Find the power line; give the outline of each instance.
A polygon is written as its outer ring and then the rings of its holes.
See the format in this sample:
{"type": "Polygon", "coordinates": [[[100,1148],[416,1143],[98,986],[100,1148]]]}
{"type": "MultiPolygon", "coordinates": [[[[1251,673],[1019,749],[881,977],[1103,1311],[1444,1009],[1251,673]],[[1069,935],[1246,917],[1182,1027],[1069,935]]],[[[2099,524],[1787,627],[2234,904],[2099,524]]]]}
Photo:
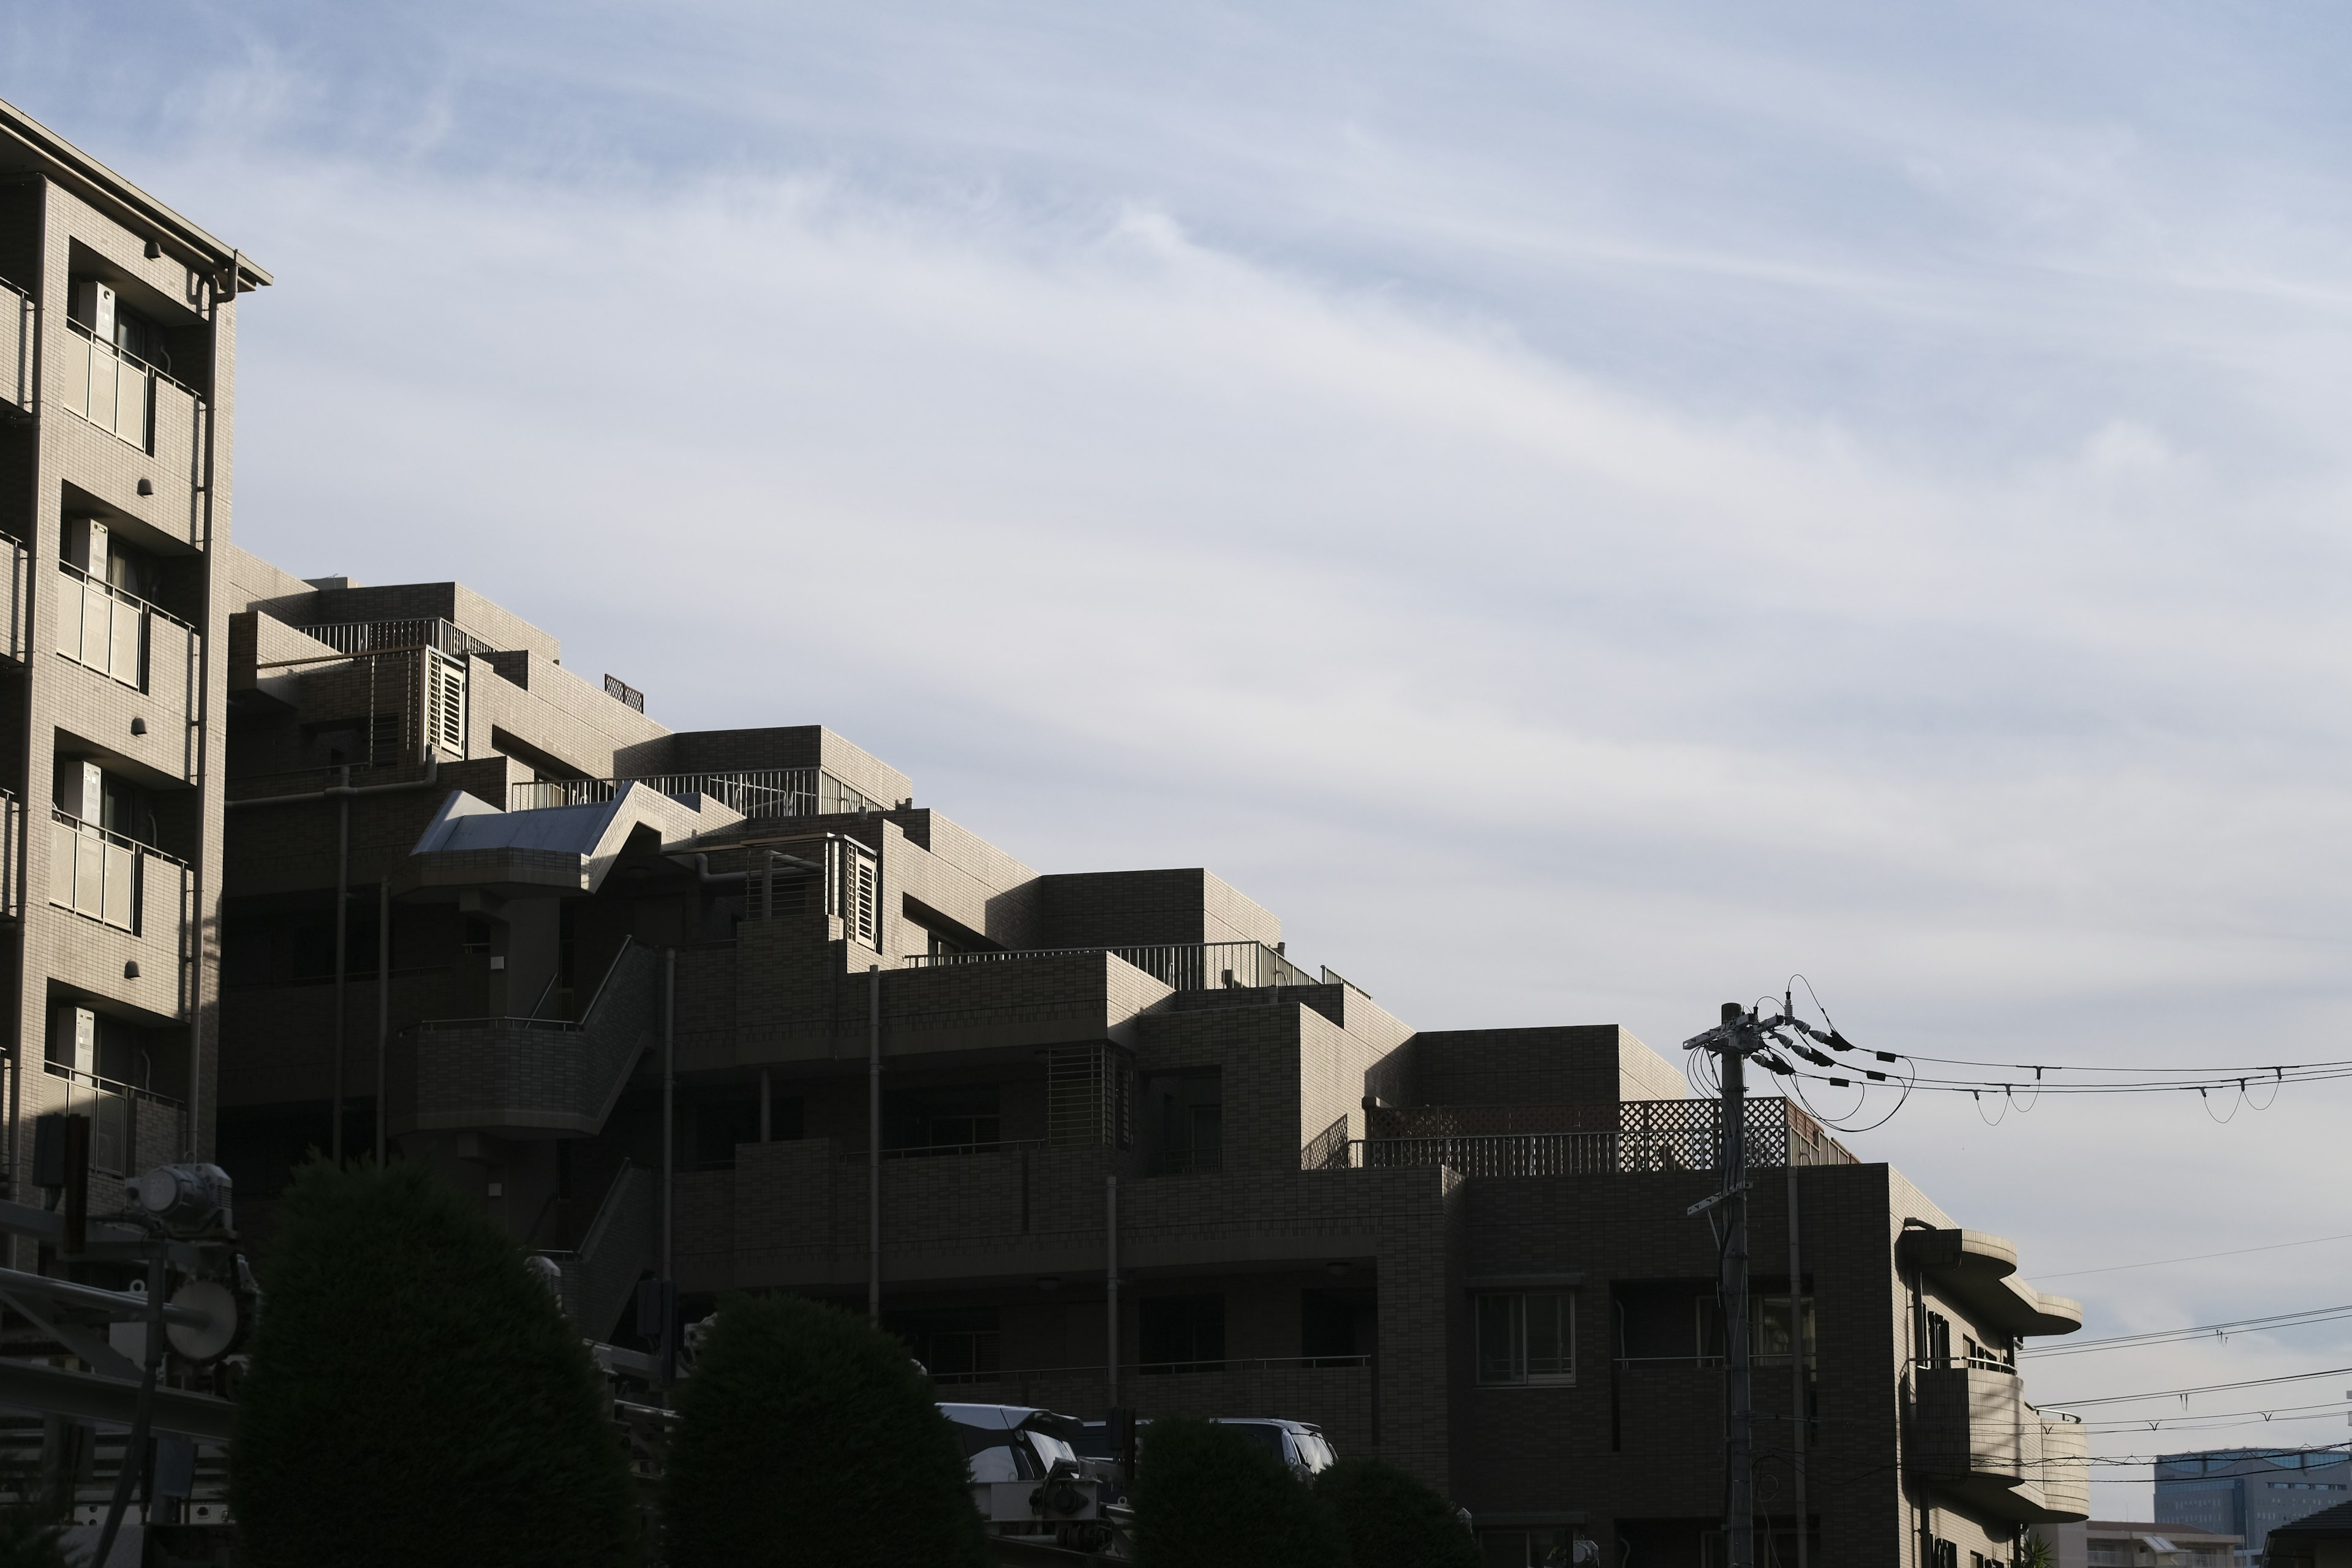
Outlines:
{"type": "Polygon", "coordinates": [[[2317,1370],[2310,1373],[2166,1390],[2129,1395],[2118,1395],[2074,1400],[2052,1399],[2037,1401],[2038,1407],[2074,1409],[2095,1405],[2102,1405],[2281,1384],[2352,1373],[2352,1367],[2317,1370]]]}
{"type": "Polygon", "coordinates": [[[2232,1331],[2260,1331],[2336,1321],[2352,1315],[2352,1303],[2254,1319],[2078,1342],[2071,1341],[2017,1352],[2019,1357],[2044,1358],[2184,1341],[2211,1334],[2224,1337],[2232,1331]]]}
{"type": "Polygon", "coordinates": [[[2062,1279],[2212,1259],[2352,1239],[2352,1232],[2326,1237],[2206,1254],[2122,1265],[2108,1266],[2049,1274],[2036,1274],[2033,1278],[2045,1281],[2062,1279]]]}

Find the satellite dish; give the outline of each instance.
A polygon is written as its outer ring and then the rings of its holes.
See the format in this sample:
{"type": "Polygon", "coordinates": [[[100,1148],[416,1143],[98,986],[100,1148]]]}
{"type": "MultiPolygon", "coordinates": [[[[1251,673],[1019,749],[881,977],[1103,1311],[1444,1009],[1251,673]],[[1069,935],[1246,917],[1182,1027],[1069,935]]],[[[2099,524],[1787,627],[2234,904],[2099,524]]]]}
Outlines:
{"type": "Polygon", "coordinates": [[[228,1287],[216,1281],[199,1279],[186,1281],[172,1295],[171,1305],[204,1313],[209,1321],[200,1327],[171,1322],[166,1332],[172,1346],[183,1356],[198,1363],[214,1360],[226,1352],[236,1338],[240,1325],[237,1300],[228,1287]]]}

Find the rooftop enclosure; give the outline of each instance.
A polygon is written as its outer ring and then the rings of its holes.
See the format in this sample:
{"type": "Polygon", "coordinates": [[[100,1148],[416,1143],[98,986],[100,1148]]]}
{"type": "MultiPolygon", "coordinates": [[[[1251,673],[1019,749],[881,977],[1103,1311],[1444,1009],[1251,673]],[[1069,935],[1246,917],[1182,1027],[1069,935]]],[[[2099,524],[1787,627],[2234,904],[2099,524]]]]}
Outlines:
{"type": "MultiPolygon", "coordinates": [[[[1612,1102],[1552,1107],[1522,1105],[1373,1108],[1364,1113],[1369,1136],[1347,1141],[1325,1135],[1302,1150],[1302,1164],[1309,1170],[1442,1165],[1465,1176],[1572,1175],[1717,1170],[1723,1166],[1721,1107],[1715,1100],[1612,1102]]],[[[1749,1100],[1745,1115],[1746,1161],[1751,1166],[1853,1164],[1858,1162],[1807,1113],[1783,1099],[1749,1100]]]]}

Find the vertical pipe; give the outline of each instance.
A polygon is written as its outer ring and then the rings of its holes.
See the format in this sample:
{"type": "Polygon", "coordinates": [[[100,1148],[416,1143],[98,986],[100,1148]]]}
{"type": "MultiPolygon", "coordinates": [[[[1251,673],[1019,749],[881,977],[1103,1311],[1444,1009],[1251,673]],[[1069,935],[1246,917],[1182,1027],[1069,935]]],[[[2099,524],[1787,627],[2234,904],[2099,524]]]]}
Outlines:
{"type": "Polygon", "coordinates": [[[381,879],[379,894],[376,1107],[375,1126],[375,1159],[380,1167],[387,1159],[388,1115],[389,984],[391,949],[391,919],[390,879],[388,874],[381,879]]]}
{"type": "Polygon", "coordinates": [[[1810,1568],[1806,1472],[1808,1373],[1803,1333],[1803,1296],[1800,1245],[1799,1186],[1792,1139],[1786,1170],[1792,1411],[1791,1462],[1793,1476],[1797,1568],[1810,1568]]]}
{"type": "Polygon", "coordinates": [[[760,1074],[759,1141],[763,1144],[772,1141],[772,1122],[771,1112],[772,1098],[770,1068],[762,1065],[760,1074]]]}
{"type": "Polygon", "coordinates": [[[869,964],[869,1005],[868,1299],[869,1318],[878,1324],[881,1295],[881,1143],[882,1140],[880,971],[878,964],[869,964]]]}
{"type": "Polygon", "coordinates": [[[1726,1519],[1729,1568],[1755,1568],[1752,1472],[1753,1453],[1748,1299],[1748,1205],[1746,1199],[1745,1097],[1744,1067],[1752,1035],[1741,1021],[1745,1010],[1727,1003],[1724,1008],[1729,1039],[1721,1055],[1724,1184],[1727,1227],[1721,1293],[1726,1356],[1727,1454],[1726,1519]]]}
{"type": "MultiPolygon", "coordinates": [[[[190,958],[188,1087],[185,1110],[187,1158],[193,1161],[202,1155],[201,1142],[205,934],[203,879],[205,790],[212,788],[205,765],[209,731],[208,714],[209,675],[214,647],[212,572],[219,567],[212,548],[217,535],[216,499],[218,428],[223,350],[223,300],[217,286],[213,289],[207,392],[204,418],[203,500],[204,550],[208,566],[200,595],[205,644],[197,663],[195,713],[197,723],[196,772],[200,780],[197,839],[187,880],[192,902],[188,913],[190,958]]],[[[233,318],[241,266],[241,249],[230,257],[226,304],[233,318]]]]}
{"type": "Polygon", "coordinates": [[[1107,1366],[1108,1406],[1117,1406],[1119,1401],[1119,1360],[1120,1336],[1118,1202],[1118,1179],[1115,1173],[1107,1173],[1107,1208],[1106,1220],[1107,1257],[1107,1366]]]}
{"type": "Polygon", "coordinates": [[[660,1222],[660,1277],[666,1282],[674,1281],[675,1088],[674,1022],[676,949],[665,950],[662,1016],[663,1074],[662,1198],[660,1222]]]}
{"type": "Polygon", "coordinates": [[[331,1155],[336,1165],[342,1162],[346,1089],[346,997],[348,885],[350,834],[350,764],[341,767],[341,783],[343,792],[339,797],[339,839],[335,923],[333,1060],[331,1155]]]}

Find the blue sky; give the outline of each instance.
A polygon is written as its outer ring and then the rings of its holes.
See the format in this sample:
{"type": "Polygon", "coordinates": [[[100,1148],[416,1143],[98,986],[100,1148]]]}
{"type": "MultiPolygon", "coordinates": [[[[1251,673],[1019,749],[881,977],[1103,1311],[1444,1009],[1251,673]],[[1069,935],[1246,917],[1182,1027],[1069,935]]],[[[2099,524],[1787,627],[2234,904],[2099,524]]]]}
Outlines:
{"type": "MultiPolygon", "coordinates": [[[[622,674],[677,727],[824,721],[909,771],[928,803],[1045,869],[1205,863],[1285,916],[1293,953],[1341,969],[1421,1026],[1620,1020],[1663,1049],[1801,968],[1856,1038],[1927,1052],[2026,1060],[2256,1063],[2346,1055],[2346,385],[2352,359],[2352,196],[2340,15],[2315,5],[1341,6],[150,5],[0,13],[0,92],[257,257],[280,280],[243,310],[236,536],[287,566],[382,581],[456,574],[562,636],[575,668],[622,674]]],[[[2331,1139],[2347,1094],[2321,1085],[2220,1126],[2192,1100],[2053,1102],[1991,1128],[1967,1101],[1913,1105],[1855,1148],[1897,1163],[1964,1223],[2017,1237],[2035,1274],[2349,1232],[2331,1139]]],[[[2343,1292],[2347,1243],[2070,1279],[2110,1333],[2327,1304],[2343,1292]]],[[[2051,1364],[2036,1393],[2084,1396],[2341,1364],[2335,1327],[2051,1364]]],[[[2161,1446],[2342,1436],[2325,1421],[2164,1436],[2161,1446]]],[[[2100,1511],[2143,1513],[2146,1491],[2116,1487],[2100,1511]]]]}

